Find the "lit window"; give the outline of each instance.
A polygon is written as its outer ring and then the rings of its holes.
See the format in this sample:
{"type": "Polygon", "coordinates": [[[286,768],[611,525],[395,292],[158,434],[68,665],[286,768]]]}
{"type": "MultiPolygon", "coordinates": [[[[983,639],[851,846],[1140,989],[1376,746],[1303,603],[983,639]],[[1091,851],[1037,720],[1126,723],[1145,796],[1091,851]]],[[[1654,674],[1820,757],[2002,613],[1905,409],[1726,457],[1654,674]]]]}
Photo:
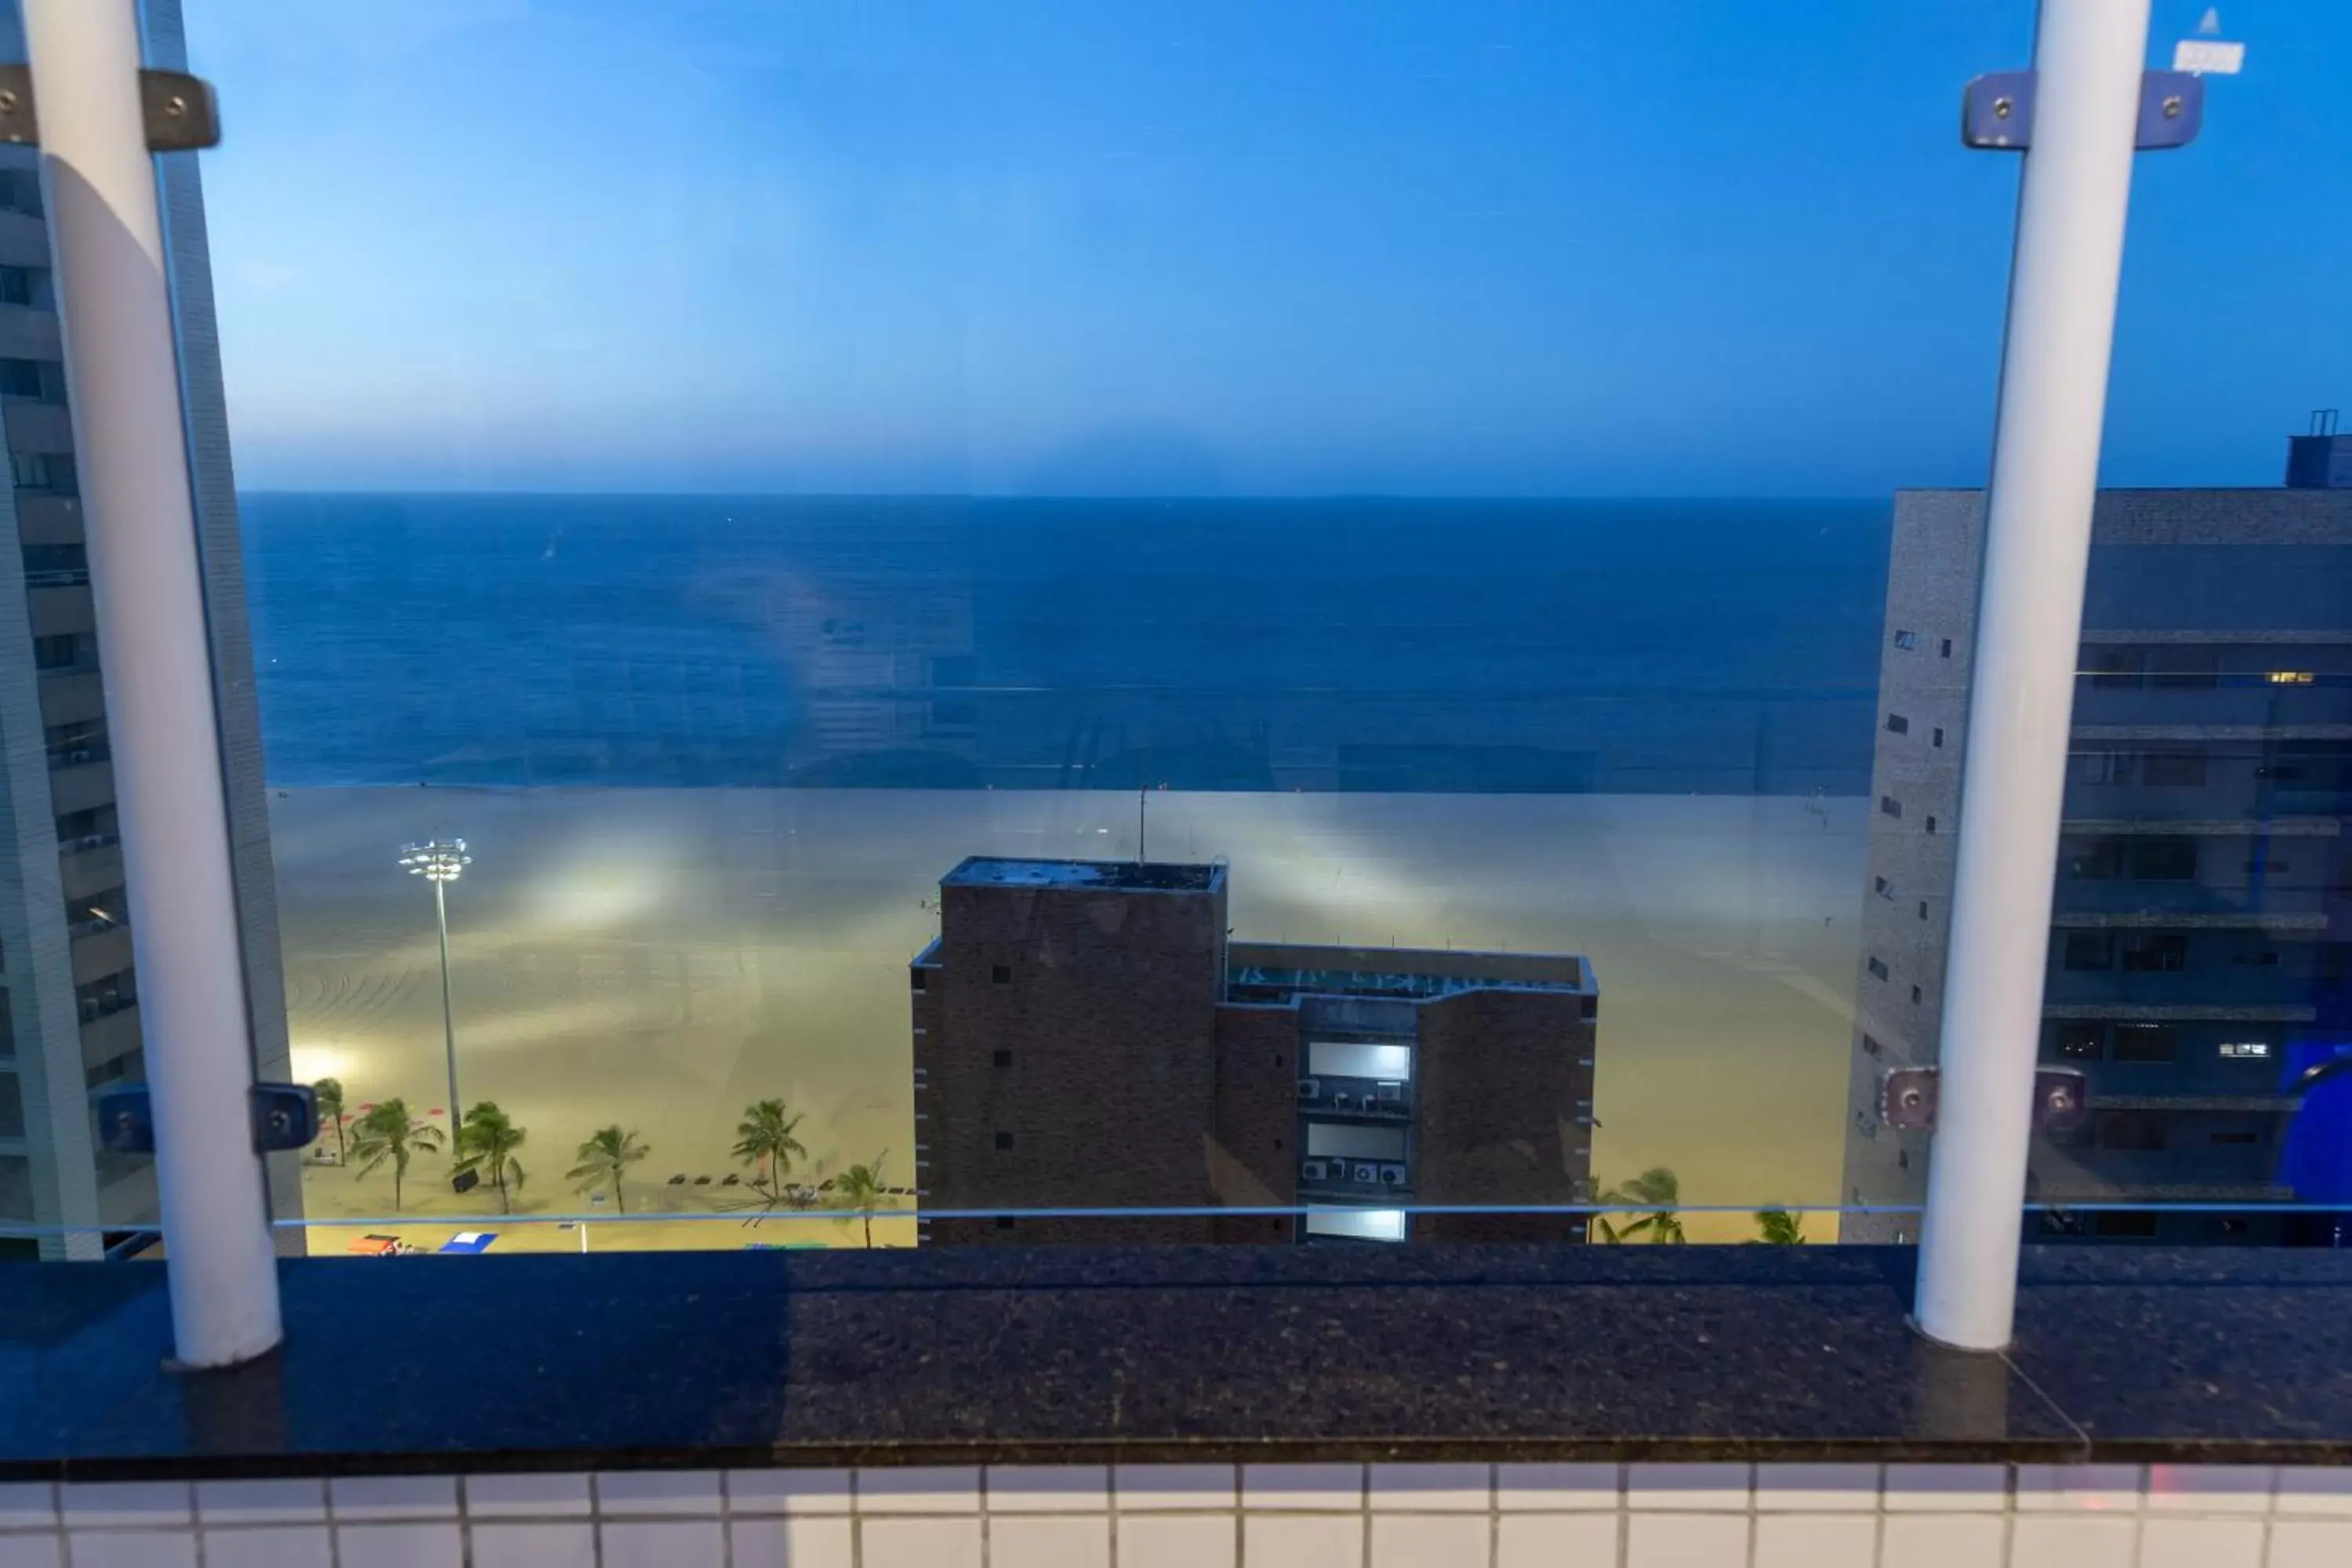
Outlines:
{"type": "Polygon", "coordinates": [[[2272,670],[2267,675],[2268,683],[2274,685],[2308,685],[2313,683],[2315,679],[2314,672],[2307,670],[2272,670]]]}
{"type": "Polygon", "coordinates": [[[2224,1059],[2268,1059],[2272,1054],[2272,1047],[2268,1041],[2252,1040],[2246,1041],[2222,1042],[2219,1047],[2219,1056],[2224,1059]]]}

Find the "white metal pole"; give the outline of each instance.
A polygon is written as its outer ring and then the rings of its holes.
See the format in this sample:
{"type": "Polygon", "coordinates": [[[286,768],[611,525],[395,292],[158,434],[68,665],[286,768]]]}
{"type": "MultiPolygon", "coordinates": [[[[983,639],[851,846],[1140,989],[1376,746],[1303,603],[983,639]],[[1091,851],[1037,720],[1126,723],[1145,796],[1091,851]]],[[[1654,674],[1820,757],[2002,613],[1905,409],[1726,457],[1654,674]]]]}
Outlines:
{"type": "Polygon", "coordinates": [[[432,882],[436,900],[445,1031],[445,1053],[447,1084],[449,1125],[449,1154],[453,1163],[459,1157],[458,1140],[462,1113],[460,1106],[456,1054],[448,932],[446,908],[446,883],[437,878],[432,882]]]}
{"type": "Polygon", "coordinates": [[[1942,1020],[1940,1100],[1931,1156],[1916,1301],[1917,1323],[1930,1338],[1971,1350],[1998,1350],[2011,1340],[2057,846],[2091,526],[2150,0],[2042,0],[2035,47],[2037,82],[2016,227],[1966,742],[1952,924],[1942,1020]]]}
{"type": "Polygon", "coordinates": [[[163,1224],[178,1361],[195,1367],[234,1364],[268,1351],[282,1335],[262,1163],[253,1149],[247,1095],[253,1074],[215,705],[155,178],[139,93],[140,40],[132,0],[24,0],[93,589],[157,1152],[163,1224]]]}

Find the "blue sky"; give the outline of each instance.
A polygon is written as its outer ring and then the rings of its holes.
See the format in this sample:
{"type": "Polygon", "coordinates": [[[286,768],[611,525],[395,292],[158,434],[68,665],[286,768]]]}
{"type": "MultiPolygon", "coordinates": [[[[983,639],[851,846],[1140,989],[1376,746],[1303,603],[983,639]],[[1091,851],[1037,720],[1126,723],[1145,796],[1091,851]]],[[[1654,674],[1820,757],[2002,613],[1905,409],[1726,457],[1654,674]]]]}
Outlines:
{"type": "MultiPolygon", "coordinates": [[[[253,488],[1304,494],[1853,495],[1980,480],[1986,463],[2017,163],[1957,145],[1958,95],[1967,76],[2028,61],[2031,0],[185,0],[194,65],[219,86],[228,137],[205,165],[240,480],[253,488]]],[[[2271,484],[2311,406],[2352,401],[2352,144],[2340,121],[2352,71],[2352,6],[2335,0],[2238,0],[2221,18],[2250,49],[2244,76],[2212,81],[2200,142],[2138,163],[2105,452],[2110,484],[2271,484]]],[[[2158,0],[2150,53],[2162,64],[2205,7],[2158,0]]]]}

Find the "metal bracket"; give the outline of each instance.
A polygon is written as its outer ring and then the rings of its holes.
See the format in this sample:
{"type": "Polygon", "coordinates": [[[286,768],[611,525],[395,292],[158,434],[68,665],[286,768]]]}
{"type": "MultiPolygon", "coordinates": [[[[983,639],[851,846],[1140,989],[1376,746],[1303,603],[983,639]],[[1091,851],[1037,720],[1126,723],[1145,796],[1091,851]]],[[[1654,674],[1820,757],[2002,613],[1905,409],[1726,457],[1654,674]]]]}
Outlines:
{"type": "MultiPolygon", "coordinates": [[[[2034,110],[2037,72],[2027,70],[1981,74],[1964,89],[1961,139],[1965,146],[1979,150],[2023,151],[2030,146],[2034,110]]],[[[2194,139],[2201,127],[2204,96],[2202,77],[2191,72],[2150,70],[2143,72],[2136,144],[2139,152],[2181,147],[2194,139]]]]}
{"type": "MultiPolygon", "coordinates": [[[[138,73],[148,148],[154,153],[191,151],[217,145],[221,136],[215,97],[208,82],[185,72],[143,68],[138,73]]],[[[37,145],[38,129],[30,67],[22,63],[0,63],[0,143],[37,145]]]]}
{"type": "MultiPolygon", "coordinates": [[[[317,1138],[319,1127],[314,1092],[309,1086],[277,1083],[253,1084],[248,1092],[252,1144],[257,1154],[303,1149],[317,1138]]],[[[113,1152],[151,1153],[156,1149],[151,1093],[145,1085],[134,1085],[100,1093],[96,1103],[98,1131],[102,1146],[113,1152]]]]}
{"type": "MultiPolygon", "coordinates": [[[[1880,1115],[1885,1127],[1908,1131],[1932,1131],[1936,1124],[1940,1095],[1940,1068],[1932,1066],[1888,1069],[1881,1078],[1880,1115]]],[[[2053,1133],[2069,1131],[2082,1125],[2087,1115],[2087,1077],[2078,1068],[2045,1068],[2036,1070],[2032,1121],[2035,1131],[2053,1133]]]]}

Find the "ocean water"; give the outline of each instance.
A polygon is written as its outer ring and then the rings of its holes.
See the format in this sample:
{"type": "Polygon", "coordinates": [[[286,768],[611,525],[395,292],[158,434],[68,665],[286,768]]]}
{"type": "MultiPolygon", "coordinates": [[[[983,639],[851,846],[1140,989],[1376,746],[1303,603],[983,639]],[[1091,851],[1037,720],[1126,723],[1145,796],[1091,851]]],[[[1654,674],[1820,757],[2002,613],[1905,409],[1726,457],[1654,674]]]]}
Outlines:
{"type": "Polygon", "coordinates": [[[1869,778],[1889,511],[1884,501],[977,500],[619,496],[257,495],[241,499],[269,777],[280,785],[431,784],[1276,790],[1422,793],[1861,794],[1869,778]]]}

